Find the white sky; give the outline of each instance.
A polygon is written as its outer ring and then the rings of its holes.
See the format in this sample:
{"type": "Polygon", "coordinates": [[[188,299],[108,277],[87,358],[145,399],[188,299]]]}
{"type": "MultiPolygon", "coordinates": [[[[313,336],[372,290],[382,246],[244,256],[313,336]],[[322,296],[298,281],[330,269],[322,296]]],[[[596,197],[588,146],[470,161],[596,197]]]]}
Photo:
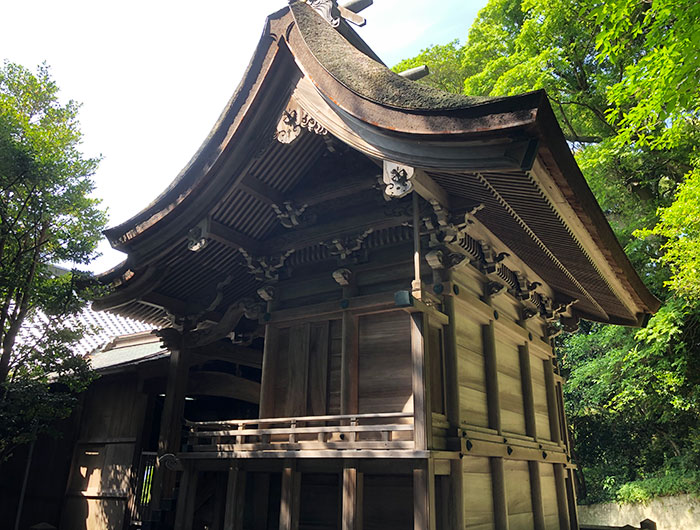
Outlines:
{"type": "MultiPolygon", "coordinates": [[[[286,0],[259,0],[255,2],[208,0],[193,2],[153,0],[140,1],[128,0],[112,3],[90,0],[14,0],[3,5],[0,38],[0,57],[32,68],[46,60],[63,96],[84,103],[80,114],[86,155],[104,157],[95,178],[95,194],[109,210],[110,227],[125,221],[150,203],[176,176],[202,143],[238,84],[258,42],[267,15],[287,5],[286,0]]],[[[375,4],[361,13],[369,22],[357,31],[389,66],[433,44],[442,44],[457,38],[464,39],[478,10],[486,4],[486,0],[375,0],[375,4]]],[[[118,264],[126,256],[114,250],[104,241],[99,250],[104,254],[89,266],[96,273],[118,264]]]]}

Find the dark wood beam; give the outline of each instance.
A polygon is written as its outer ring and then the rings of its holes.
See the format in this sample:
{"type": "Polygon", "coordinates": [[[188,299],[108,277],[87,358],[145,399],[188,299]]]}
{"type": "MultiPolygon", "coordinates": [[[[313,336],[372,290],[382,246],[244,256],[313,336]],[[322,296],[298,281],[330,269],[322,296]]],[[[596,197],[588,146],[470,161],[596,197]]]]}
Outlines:
{"type": "Polygon", "coordinates": [[[411,220],[411,215],[402,215],[389,218],[382,209],[373,209],[367,212],[349,217],[343,217],[335,221],[302,229],[294,230],[293,236],[285,235],[272,238],[263,243],[267,254],[274,254],[284,252],[289,250],[302,248],[337,238],[347,237],[359,234],[371,228],[376,231],[384,229],[403,225],[411,220]]]}
{"type": "Polygon", "coordinates": [[[263,354],[261,351],[234,344],[227,340],[222,340],[191,350],[195,361],[199,363],[204,361],[217,359],[255,368],[262,368],[262,362],[263,354]]]}
{"type": "Polygon", "coordinates": [[[233,248],[238,249],[242,248],[249,252],[257,254],[260,250],[260,242],[244,234],[217,221],[211,220],[208,227],[208,236],[212,239],[218,242],[233,248]]]}
{"type": "Polygon", "coordinates": [[[242,178],[239,184],[239,188],[261,201],[269,205],[275,204],[280,206],[287,200],[283,194],[252,175],[248,174],[242,178]]]}
{"type": "Polygon", "coordinates": [[[422,197],[430,202],[434,201],[438,203],[444,208],[449,210],[450,206],[449,194],[434,180],[428,174],[421,170],[417,169],[411,181],[413,184],[415,191],[422,197]]]}
{"type": "Polygon", "coordinates": [[[201,395],[227,397],[257,404],[260,400],[260,383],[251,380],[226,373],[213,371],[199,371],[190,373],[188,381],[187,394],[192,395],[201,395]]]}
{"type": "Polygon", "coordinates": [[[96,300],[92,302],[92,310],[99,311],[114,309],[135,301],[154,290],[161,282],[165,275],[165,271],[156,267],[148,267],[146,270],[138,274],[135,278],[127,280],[126,286],[96,300]]]}
{"type": "Polygon", "coordinates": [[[304,188],[292,191],[289,200],[297,204],[304,204],[311,206],[323,203],[327,201],[352,195],[367,190],[374,188],[377,184],[377,177],[368,176],[364,176],[356,179],[347,179],[339,181],[334,181],[311,188],[304,188]]]}

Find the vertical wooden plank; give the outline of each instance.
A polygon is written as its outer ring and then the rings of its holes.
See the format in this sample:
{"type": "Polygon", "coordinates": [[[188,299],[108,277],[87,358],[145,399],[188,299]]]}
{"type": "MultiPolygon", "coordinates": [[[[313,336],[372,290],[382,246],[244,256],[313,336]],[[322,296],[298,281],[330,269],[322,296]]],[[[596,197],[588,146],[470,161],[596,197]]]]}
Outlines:
{"type": "Polygon", "coordinates": [[[260,418],[272,417],[274,413],[275,393],[275,359],[278,354],[278,345],[279,329],[268,324],[265,330],[262,370],[260,406],[260,418]]]}
{"type": "Polygon", "coordinates": [[[570,453],[571,444],[569,436],[568,424],[565,412],[563,392],[563,388],[561,382],[556,382],[556,395],[558,406],[558,417],[561,431],[560,435],[567,450],[570,453]]]}
{"type": "Polygon", "coordinates": [[[414,514],[414,530],[436,530],[434,474],[434,461],[430,459],[418,461],[413,471],[414,514]]]}
{"type": "Polygon", "coordinates": [[[181,479],[179,493],[177,501],[174,530],[187,530],[192,528],[197,489],[198,478],[198,474],[197,470],[193,468],[192,464],[187,464],[184,471],[181,479]]]}
{"type": "MultiPolygon", "coordinates": [[[[182,348],[172,348],[169,359],[166,388],[163,411],[161,415],[161,422],[158,443],[158,456],[170,453],[176,453],[180,451],[183,422],[184,404],[189,368],[189,352],[182,348]]],[[[159,464],[157,459],[156,470],[153,485],[151,506],[159,510],[162,501],[173,497],[175,488],[176,474],[159,464]]]]}
{"type": "Polygon", "coordinates": [[[498,379],[498,372],[494,324],[492,320],[488,325],[482,326],[482,334],[484,353],[484,361],[485,369],[489,427],[496,430],[501,434],[501,410],[498,379]]]}
{"type": "Polygon", "coordinates": [[[358,471],[357,462],[353,461],[349,461],[344,464],[342,479],[342,511],[341,509],[342,530],[362,530],[362,508],[363,478],[362,473],[358,471]]]}
{"type": "Polygon", "coordinates": [[[422,313],[414,313],[410,314],[411,322],[411,345],[412,367],[412,382],[414,413],[414,434],[415,450],[429,449],[431,434],[432,436],[430,405],[429,401],[430,395],[427,388],[428,380],[428,364],[426,360],[428,345],[425,334],[428,330],[427,316],[422,313]]]}
{"type": "Polygon", "coordinates": [[[280,530],[297,530],[299,522],[300,490],[301,475],[296,471],[296,461],[292,459],[285,460],[282,472],[281,493],[280,518],[280,530]]]}
{"type": "Polygon", "coordinates": [[[498,457],[494,457],[490,459],[490,465],[492,480],[494,512],[495,530],[509,530],[505,476],[504,463],[503,458],[498,457]]]}
{"type": "Polygon", "coordinates": [[[340,409],[340,414],[350,414],[357,413],[358,409],[358,376],[359,372],[358,361],[358,349],[357,320],[355,316],[346,310],[342,317],[342,323],[341,374],[340,409]]]}
{"type": "Polygon", "coordinates": [[[236,512],[239,504],[237,498],[245,496],[245,492],[240,490],[238,477],[241,472],[236,464],[229,467],[226,491],[226,497],[224,521],[224,530],[237,530],[235,526],[237,517],[236,512]]]}
{"type": "Polygon", "coordinates": [[[237,493],[234,512],[234,530],[243,530],[243,520],[245,508],[246,494],[246,482],[248,473],[244,470],[239,469],[237,479],[236,489],[237,493]]]}
{"type": "Polygon", "coordinates": [[[544,362],[544,371],[550,427],[551,439],[555,444],[561,444],[561,435],[559,419],[559,411],[558,402],[556,394],[556,385],[554,380],[553,363],[551,359],[543,361],[544,362]]]}
{"type": "Polygon", "coordinates": [[[225,515],[226,497],[226,492],[227,474],[218,473],[216,479],[217,486],[216,487],[213,514],[213,525],[211,530],[223,530],[223,520],[225,515]]]}
{"type": "Polygon", "coordinates": [[[577,501],[574,483],[573,469],[565,469],[565,477],[567,496],[569,512],[570,526],[573,529],[578,529],[579,527],[577,509],[577,501]]]}
{"type": "Polygon", "coordinates": [[[565,481],[565,472],[563,464],[553,464],[554,474],[557,493],[557,501],[560,526],[560,530],[571,530],[569,513],[568,498],[565,481]]]}
{"type": "Polygon", "coordinates": [[[314,323],[311,327],[311,331],[309,353],[309,376],[308,389],[307,414],[312,415],[327,415],[328,379],[329,339],[329,321],[314,323]]]}
{"type": "Polygon", "coordinates": [[[530,479],[531,494],[533,515],[535,530],[545,530],[544,508],[539,463],[530,460],[528,463],[530,479]]]}
{"type": "Polygon", "coordinates": [[[253,517],[253,530],[267,530],[268,524],[269,498],[269,491],[270,475],[267,473],[259,473],[254,475],[254,494],[253,517]]]}
{"type": "Polygon", "coordinates": [[[464,517],[464,496],[463,481],[464,477],[462,459],[451,459],[450,464],[449,489],[448,496],[448,508],[447,521],[449,529],[460,530],[465,528],[464,517]]]}
{"type": "Polygon", "coordinates": [[[445,296],[445,306],[449,319],[449,324],[445,329],[444,339],[445,369],[445,388],[447,408],[447,416],[450,424],[457,427],[461,425],[460,402],[459,365],[456,334],[457,318],[453,296],[445,296]]]}
{"type": "Polygon", "coordinates": [[[526,434],[536,439],[537,438],[533,388],[530,353],[528,343],[519,346],[519,354],[521,381],[522,385],[523,405],[525,417],[526,434]]]}
{"type": "Polygon", "coordinates": [[[286,410],[286,416],[305,416],[307,413],[306,409],[308,389],[308,373],[310,334],[310,324],[306,323],[301,325],[290,327],[288,354],[288,382],[286,410]]]}

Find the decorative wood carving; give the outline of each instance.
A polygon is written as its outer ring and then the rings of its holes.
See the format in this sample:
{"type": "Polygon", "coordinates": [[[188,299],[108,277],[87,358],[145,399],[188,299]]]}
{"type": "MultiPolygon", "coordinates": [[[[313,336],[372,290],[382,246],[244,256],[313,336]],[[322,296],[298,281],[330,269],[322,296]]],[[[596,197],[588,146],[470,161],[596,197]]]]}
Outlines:
{"type": "Polygon", "coordinates": [[[327,248],[328,246],[331,255],[337,257],[341,260],[347,260],[352,255],[361,249],[365,240],[374,230],[373,228],[369,228],[357,236],[353,236],[338,238],[323,243],[327,248]]]}
{"type": "Polygon", "coordinates": [[[249,253],[244,248],[239,251],[244,257],[250,273],[254,274],[256,280],[263,281],[275,281],[279,279],[279,270],[283,267],[286,260],[295,250],[291,249],[283,253],[275,256],[255,256],[249,253]]]}
{"type": "Polygon", "coordinates": [[[336,269],[332,274],[334,279],[339,285],[344,286],[348,286],[352,283],[353,279],[353,272],[346,268],[336,269]]]}
{"type": "Polygon", "coordinates": [[[182,332],[175,328],[172,327],[168,328],[164,328],[156,330],[155,329],[152,333],[160,338],[163,347],[169,350],[180,349],[182,346],[182,332]]]}
{"type": "Polygon", "coordinates": [[[271,285],[267,285],[259,288],[257,291],[259,297],[266,302],[270,302],[274,300],[276,293],[275,287],[271,285]]]}
{"type": "Polygon", "coordinates": [[[288,228],[293,228],[305,224],[309,224],[314,221],[308,217],[310,216],[304,216],[304,213],[308,207],[308,205],[304,204],[298,207],[294,206],[291,201],[286,201],[282,203],[282,207],[276,204],[272,204],[271,206],[280,222],[283,227],[288,228]]]}
{"type": "Polygon", "coordinates": [[[190,251],[197,252],[205,248],[208,243],[209,231],[208,226],[209,224],[208,219],[205,218],[188,232],[187,237],[187,246],[190,251]]]}
{"type": "Polygon", "coordinates": [[[528,320],[533,317],[537,315],[538,313],[539,312],[534,309],[530,308],[527,308],[527,307],[523,309],[522,314],[522,319],[524,320],[528,320]]]}
{"type": "Polygon", "coordinates": [[[415,169],[412,167],[385,160],[383,166],[383,184],[385,185],[384,192],[385,197],[390,198],[401,198],[413,191],[413,185],[411,180],[415,174],[415,169]]]}
{"type": "Polygon", "coordinates": [[[340,23],[340,18],[334,15],[338,10],[333,0],[305,0],[308,5],[313,9],[333,27],[338,27],[340,23]]]}
{"type": "Polygon", "coordinates": [[[275,136],[280,143],[287,144],[291,143],[300,135],[302,130],[305,129],[319,135],[326,135],[327,131],[318,121],[292,100],[288,107],[283,112],[283,114],[278,124],[275,136]]]}
{"type": "Polygon", "coordinates": [[[163,466],[171,471],[183,471],[184,467],[181,461],[175,454],[171,453],[167,453],[158,457],[158,464],[163,466]]]}
{"type": "Polygon", "coordinates": [[[490,281],[487,285],[487,291],[489,296],[494,296],[505,292],[505,287],[502,283],[494,281],[490,281]]]}
{"type": "Polygon", "coordinates": [[[463,262],[466,257],[464,255],[456,253],[448,252],[438,249],[429,252],[425,255],[426,260],[432,269],[436,270],[443,269],[450,269],[463,262]]]}
{"type": "Polygon", "coordinates": [[[564,331],[569,332],[574,332],[578,331],[579,327],[579,323],[580,319],[576,316],[570,317],[562,317],[560,318],[560,322],[564,331]]]}

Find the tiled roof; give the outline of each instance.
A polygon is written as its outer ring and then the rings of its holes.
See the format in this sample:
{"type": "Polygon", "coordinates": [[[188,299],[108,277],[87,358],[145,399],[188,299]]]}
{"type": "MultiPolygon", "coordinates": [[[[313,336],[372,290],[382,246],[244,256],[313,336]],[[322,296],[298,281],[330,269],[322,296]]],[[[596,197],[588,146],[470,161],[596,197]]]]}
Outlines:
{"type": "MultiPolygon", "coordinates": [[[[74,352],[80,355],[84,355],[99,349],[116,337],[150,330],[154,327],[149,324],[110,313],[93,311],[89,308],[86,308],[76,316],[67,317],[68,324],[88,326],[94,329],[95,333],[88,333],[74,346],[74,352]]],[[[21,329],[17,342],[26,344],[41,337],[44,327],[50,323],[50,318],[42,313],[37,313],[33,320],[21,329]]]]}

